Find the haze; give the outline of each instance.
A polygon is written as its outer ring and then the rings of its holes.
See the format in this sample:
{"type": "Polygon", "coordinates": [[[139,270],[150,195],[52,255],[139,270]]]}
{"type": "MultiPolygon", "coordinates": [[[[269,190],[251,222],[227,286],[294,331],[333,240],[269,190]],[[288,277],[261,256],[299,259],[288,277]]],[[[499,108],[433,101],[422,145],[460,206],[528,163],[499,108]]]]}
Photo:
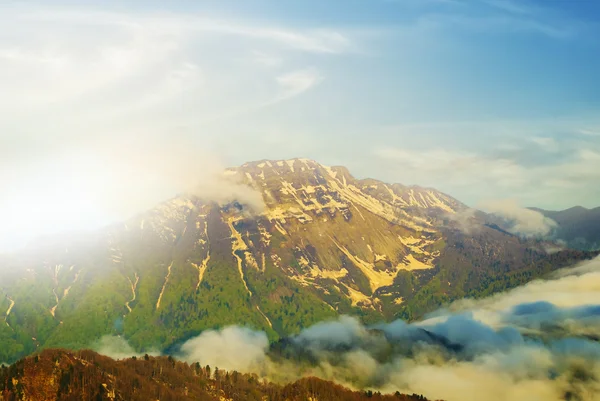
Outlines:
{"type": "Polygon", "coordinates": [[[64,2],[4,2],[0,7],[0,222],[0,249],[13,249],[42,234],[94,228],[127,218],[202,181],[224,167],[255,160],[303,156],[330,165],[346,165],[356,177],[373,177],[387,181],[434,187],[470,204],[509,198],[521,205],[558,209],[576,205],[595,206],[600,196],[600,50],[599,3],[591,1],[411,0],[272,2],[252,0],[241,2],[186,1],[121,3],[116,1],[64,2]]]}

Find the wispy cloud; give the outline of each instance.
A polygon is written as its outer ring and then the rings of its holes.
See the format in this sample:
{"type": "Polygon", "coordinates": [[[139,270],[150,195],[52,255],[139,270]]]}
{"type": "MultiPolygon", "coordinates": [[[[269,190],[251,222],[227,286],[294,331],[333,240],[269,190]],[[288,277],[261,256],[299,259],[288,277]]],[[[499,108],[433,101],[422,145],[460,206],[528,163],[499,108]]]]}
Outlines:
{"type": "Polygon", "coordinates": [[[226,124],[228,120],[250,115],[268,107],[275,107],[316,88],[324,77],[320,64],[324,58],[338,57],[356,48],[356,43],[346,33],[334,28],[297,28],[239,18],[211,18],[205,13],[110,12],[86,7],[68,9],[20,5],[0,5],[0,30],[8,35],[0,35],[0,104],[3,114],[0,124],[0,183],[7,188],[0,196],[0,220],[12,222],[0,229],[0,240],[16,236],[16,231],[41,232],[94,226],[123,218],[189,187],[191,176],[200,181],[203,167],[191,162],[187,171],[184,165],[195,158],[204,158],[222,137],[240,137],[235,128],[226,124]],[[43,189],[48,191],[42,210],[35,215],[20,209],[31,205],[23,200],[43,189]],[[78,213],[87,215],[85,221],[71,218],[78,213]],[[12,216],[24,216],[19,224],[12,216]],[[174,147],[172,143],[185,144],[184,148],[174,147]],[[168,152],[176,152],[180,155],[172,158],[168,152]],[[61,193],[69,199],[61,201],[61,193]]]}
{"type": "Polygon", "coordinates": [[[552,8],[552,3],[547,3],[543,5],[526,2],[517,2],[509,0],[474,0],[424,1],[416,2],[399,0],[395,3],[406,6],[416,5],[425,10],[417,20],[417,25],[423,29],[444,29],[476,31],[486,33],[529,33],[541,35],[556,39],[563,39],[575,36],[585,27],[577,21],[566,18],[552,8]],[[442,5],[452,5],[452,7],[439,7],[442,5]]]}
{"type": "Polygon", "coordinates": [[[523,2],[519,3],[516,3],[512,1],[506,0],[483,0],[483,4],[484,3],[490,6],[509,13],[517,15],[528,15],[532,13],[532,10],[524,5],[523,2]]]}
{"type": "MultiPolygon", "coordinates": [[[[221,35],[248,39],[271,45],[274,52],[283,49],[319,53],[342,53],[351,49],[353,45],[350,39],[338,31],[325,29],[314,30],[296,30],[254,26],[247,23],[214,20],[183,15],[149,16],[100,12],[48,11],[47,12],[16,9],[9,9],[0,19],[6,29],[14,28],[18,39],[0,44],[0,55],[4,60],[2,71],[6,78],[2,81],[4,96],[0,96],[0,105],[10,106],[54,103],[71,99],[106,89],[109,85],[128,84],[137,74],[161,74],[172,81],[174,76],[179,80],[189,80],[191,76],[181,76],[181,72],[191,65],[198,64],[198,56],[190,53],[191,47],[206,42],[206,38],[198,35],[221,35]],[[29,79],[15,87],[14,78],[31,72],[29,79]],[[29,31],[22,26],[29,26],[34,21],[36,28],[29,31]],[[77,28],[78,32],[76,37],[71,36],[71,30],[77,28]],[[90,29],[80,27],[85,23],[90,29]]],[[[280,58],[273,54],[267,58],[261,57],[262,64],[279,62],[280,58]]],[[[208,47],[214,46],[215,42],[209,42],[208,47]]],[[[221,49],[226,57],[228,51],[221,49]]]]}
{"type": "Polygon", "coordinates": [[[443,149],[414,150],[398,148],[383,148],[375,150],[375,154],[402,167],[406,178],[410,177],[410,183],[417,182],[428,182],[437,181],[442,178],[458,186],[474,186],[485,183],[485,181],[493,182],[496,186],[509,187],[517,187],[525,184],[523,167],[513,160],[501,158],[490,158],[466,151],[454,151],[443,149]]]}
{"type": "Polygon", "coordinates": [[[279,101],[291,98],[292,97],[297,96],[318,84],[322,79],[322,77],[315,68],[303,69],[305,70],[294,71],[277,77],[276,81],[282,87],[282,92],[277,99],[279,101]]]}
{"type": "Polygon", "coordinates": [[[513,15],[495,15],[493,14],[487,15],[452,14],[439,14],[427,15],[420,18],[419,25],[437,29],[447,29],[472,31],[483,33],[533,33],[556,39],[564,39],[574,36],[577,31],[577,25],[552,22],[541,18],[522,17],[513,15]]]}
{"type": "Polygon", "coordinates": [[[600,136],[600,129],[597,130],[593,129],[583,129],[579,131],[581,134],[589,136],[600,136]]]}
{"type": "Polygon", "coordinates": [[[404,6],[415,7],[426,7],[444,5],[449,5],[453,6],[460,5],[464,5],[463,0],[383,0],[384,2],[396,4],[404,6]]]}
{"type": "Polygon", "coordinates": [[[270,28],[248,25],[234,24],[221,21],[208,20],[197,18],[193,18],[188,21],[187,27],[192,30],[203,31],[241,36],[272,41],[286,47],[309,52],[322,53],[343,53],[353,49],[353,44],[349,38],[338,31],[325,29],[295,30],[276,28],[270,28]]]}
{"type": "Polygon", "coordinates": [[[254,63],[264,66],[269,67],[280,67],[284,61],[282,57],[271,54],[264,53],[259,51],[252,51],[250,58],[254,63]]]}
{"type": "Polygon", "coordinates": [[[556,222],[546,217],[539,212],[525,208],[519,205],[517,201],[513,199],[504,199],[500,200],[488,200],[480,203],[478,207],[488,212],[496,215],[506,220],[508,224],[509,228],[512,233],[521,235],[527,237],[533,237],[546,236],[557,226],[556,222]]]}
{"type": "Polygon", "coordinates": [[[530,139],[530,140],[544,150],[551,152],[555,152],[559,150],[559,145],[555,139],[551,137],[548,137],[536,136],[531,138],[530,139]]]}
{"type": "MultiPolygon", "coordinates": [[[[496,41],[498,32],[558,36],[578,31],[579,25],[547,10],[551,5],[534,8],[529,4],[455,0],[399,0],[391,4],[376,3],[374,11],[358,1],[343,15],[331,11],[324,26],[300,15],[260,14],[260,19],[235,11],[215,16],[207,2],[185,13],[167,11],[170,6],[146,6],[127,11],[127,6],[111,7],[103,3],[69,8],[17,3],[0,5],[0,110],[0,179],[4,183],[22,182],[21,188],[56,181],[73,199],[85,179],[84,169],[70,169],[59,160],[104,160],[97,165],[111,164],[110,152],[98,151],[110,143],[128,142],[133,154],[146,141],[183,143],[202,154],[220,152],[229,164],[301,152],[315,158],[350,165],[365,156],[364,150],[377,143],[380,158],[374,176],[391,180],[437,186],[469,201],[477,191],[492,191],[498,199],[509,195],[500,191],[514,191],[528,199],[574,199],[577,190],[593,187],[598,119],[584,118],[557,125],[531,120],[526,123],[435,123],[445,118],[476,118],[470,114],[509,115],[516,111],[512,101],[526,91],[538,105],[546,102],[532,93],[544,86],[542,81],[515,94],[510,85],[498,85],[494,68],[495,50],[486,40],[496,41]],[[371,129],[384,121],[398,121],[388,134],[378,136],[371,129]],[[581,130],[568,141],[559,139],[567,125],[581,130]],[[476,59],[483,62],[472,81],[469,72],[476,59]],[[381,11],[401,12],[401,19],[382,17],[381,11]],[[560,151],[548,152],[554,145],[542,138],[553,138],[560,151]],[[407,125],[414,118],[432,123],[407,125]]],[[[580,94],[557,89],[553,108],[561,101],[572,105],[580,94]]],[[[101,174],[99,188],[124,188],[118,175],[111,186],[101,174]]],[[[527,75],[532,67],[514,60],[518,75],[527,75]]],[[[507,48],[506,65],[521,51],[507,48]]],[[[110,190],[115,198],[128,197],[127,192],[110,190]]],[[[165,198],[173,195],[171,186],[162,189],[165,198]]],[[[15,200],[6,210],[19,210],[15,200]]],[[[7,199],[7,191],[0,191],[0,198],[7,199]]],[[[93,191],[84,199],[96,199],[93,191]]],[[[495,72],[506,70],[502,64],[495,72]]]]}
{"type": "Polygon", "coordinates": [[[587,140],[576,140],[576,130],[571,130],[575,135],[563,136],[559,141],[556,137],[530,136],[500,136],[494,144],[494,137],[489,135],[485,137],[488,141],[488,145],[478,151],[453,146],[443,147],[400,147],[382,146],[374,149],[374,154],[395,171],[391,179],[408,184],[418,183],[436,187],[452,194],[460,194],[459,198],[476,203],[484,198],[504,198],[509,195],[528,205],[541,205],[544,199],[564,205],[565,208],[581,202],[582,194],[595,194],[600,197],[600,190],[595,183],[600,182],[600,143],[591,138],[587,140]]]}
{"type": "Polygon", "coordinates": [[[272,26],[236,19],[210,18],[192,14],[162,13],[164,14],[123,13],[83,9],[75,10],[71,9],[39,8],[33,9],[27,6],[7,8],[12,17],[26,21],[89,24],[96,26],[118,26],[131,29],[142,29],[151,26],[156,30],[177,35],[191,31],[240,36],[275,42],[283,46],[309,52],[326,53],[342,53],[353,48],[355,44],[345,34],[334,29],[323,28],[313,29],[295,29],[272,26]]]}

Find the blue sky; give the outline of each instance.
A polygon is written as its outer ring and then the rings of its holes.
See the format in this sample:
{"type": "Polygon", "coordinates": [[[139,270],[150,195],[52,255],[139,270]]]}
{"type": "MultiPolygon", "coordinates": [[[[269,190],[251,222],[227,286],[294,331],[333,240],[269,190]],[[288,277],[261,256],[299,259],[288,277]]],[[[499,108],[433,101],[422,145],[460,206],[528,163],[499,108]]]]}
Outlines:
{"type": "Polygon", "coordinates": [[[458,0],[149,1],[139,2],[89,1],[2,2],[0,10],[0,103],[5,117],[0,120],[0,179],[3,184],[0,208],[13,217],[16,210],[40,209],[28,223],[14,217],[9,227],[27,227],[36,232],[52,227],[94,226],[125,217],[168,197],[202,176],[195,171],[211,171],[250,160],[308,157],[325,164],[347,165],[355,176],[436,187],[473,206],[495,199],[512,199],[522,205],[558,209],[575,205],[600,206],[600,17],[600,2],[589,0],[560,1],[458,0]],[[47,206],[31,200],[43,192],[47,206]]]}

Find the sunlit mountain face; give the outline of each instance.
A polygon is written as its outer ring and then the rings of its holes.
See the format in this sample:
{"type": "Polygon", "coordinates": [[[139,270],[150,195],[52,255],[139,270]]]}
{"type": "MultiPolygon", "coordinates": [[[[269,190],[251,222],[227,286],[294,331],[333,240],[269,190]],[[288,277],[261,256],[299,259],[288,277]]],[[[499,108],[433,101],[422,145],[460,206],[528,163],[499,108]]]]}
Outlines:
{"type": "MultiPolygon", "coordinates": [[[[345,167],[329,167],[307,159],[257,161],[226,170],[208,186],[183,194],[125,221],[95,231],[42,238],[23,250],[2,256],[3,279],[1,308],[5,310],[3,360],[11,360],[46,347],[88,347],[104,335],[123,335],[137,352],[171,349],[207,329],[242,324],[265,331],[272,341],[300,332],[305,327],[346,314],[355,316],[369,324],[401,318],[411,322],[451,301],[467,296],[476,298],[509,289],[579,261],[593,258],[597,253],[567,249],[541,236],[531,237],[531,223],[523,234],[516,230],[528,220],[503,228],[496,223],[500,217],[471,209],[459,201],[434,189],[386,183],[372,179],[356,180],[345,167]]],[[[527,219],[531,212],[546,222],[540,213],[524,209],[527,219]]]]}
{"type": "Polygon", "coordinates": [[[139,2],[89,1],[84,4],[53,0],[42,3],[3,2],[0,9],[0,366],[0,400],[75,399],[215,399],[332,400],[343,399],[528,400],[598,401],[598,318],[597,257],[600,251],[600,80],[600,4],[591,1],[549,2],[538,0],[406,0],[277,2],[272,0],[139,2]]]}

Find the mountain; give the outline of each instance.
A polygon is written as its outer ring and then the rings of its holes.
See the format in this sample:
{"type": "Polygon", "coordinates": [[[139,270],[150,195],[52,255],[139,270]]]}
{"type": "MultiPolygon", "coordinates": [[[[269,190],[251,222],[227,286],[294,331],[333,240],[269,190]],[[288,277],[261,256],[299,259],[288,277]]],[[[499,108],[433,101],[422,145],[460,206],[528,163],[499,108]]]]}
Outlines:
{"type": "Polygon", "coordinates": [[[486,221],[485,215],[434,189],[388,184],[372,179],[354,179],[345,167],[327,167],[306,159],[254,162],[226,170],[220,182],[219,204],[206,196],[213,188],[191,195],[180,195],[125,222],[91,233],[47,238],[18,253],[0,256],[0,320],[0,361],[10,362],[42,348],[57,347],[76,349],[93,346],[103,335],[122,335],[138,351],[169,349],[207,329],[237,324],[264,330],[272,341],[323,320],[345,313],[357,316],[367,323],[398,318],[413,319],[455,298],[483,296],[512,287],[595,254],[569,250],[548,254],[540,242],[519,238],[486,221]]]}
{"type": "Polygon", "coordinates": [[[589,209],[579,206],[560,211],[551,211],[534,208],[531,209],[537,211],[556,222],[557,226],[553,234],[553,238],[564,241],[568,247],[584,250],[596,250],[600,249],[600,207],[589,209]]]}
{"type": "Polygon", "coordinates": [[[44,401],[90,400],[135,401],[161,400],[166,401],[222,401],[226,400],[249,401],[269,400],[274,401],[300,401],[306,400],[335,401],[339,400],[426,401],[424,397],[416,395],[382,395],[378,393],[351,391],[333,383],[315,378],[308,378],[286,385],[278,385],[260,380],[254,375],[220,371],[217,367],[190,365],[165,357],[155,357],[133,358],[116,361],[91,351],[68,352],[64,350],[52,349],[22,360],[11,366],[0,368],[0,400],[7,401],[27,400],[44,401]]]}

